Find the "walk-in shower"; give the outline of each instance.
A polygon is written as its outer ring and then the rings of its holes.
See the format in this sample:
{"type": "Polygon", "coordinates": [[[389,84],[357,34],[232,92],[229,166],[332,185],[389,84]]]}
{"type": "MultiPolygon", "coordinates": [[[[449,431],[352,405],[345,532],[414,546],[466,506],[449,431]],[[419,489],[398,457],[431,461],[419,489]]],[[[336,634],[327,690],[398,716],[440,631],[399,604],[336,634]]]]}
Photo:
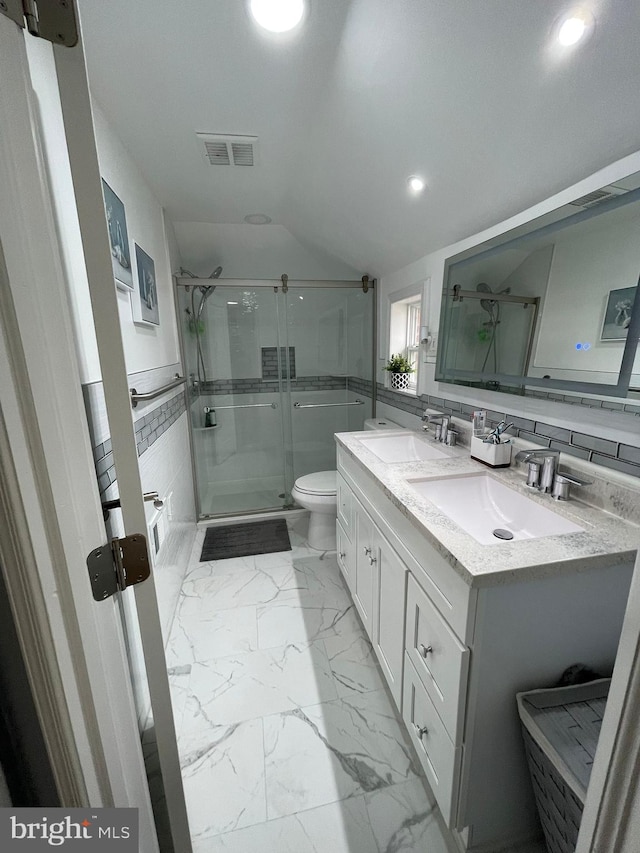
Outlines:
{"type": "Polygon", "coordinates": [[[183,270],[177,281],[177,300],[185,367],[187,373],[194,468],[199,516],[203,518],[290,508],[294,480],[307,473],[335,469],[334,432],[360,429],[372,412],[374,293],[370,283],[365,293],[361,282],[302,282],[218,280],[214,285],[183,270]]]}

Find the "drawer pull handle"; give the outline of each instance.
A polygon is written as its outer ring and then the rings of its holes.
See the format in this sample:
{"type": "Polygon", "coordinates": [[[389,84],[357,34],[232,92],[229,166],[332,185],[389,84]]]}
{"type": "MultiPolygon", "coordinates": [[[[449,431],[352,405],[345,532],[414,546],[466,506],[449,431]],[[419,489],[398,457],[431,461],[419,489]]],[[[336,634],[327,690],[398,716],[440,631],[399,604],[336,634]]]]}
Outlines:
{"type": "Polygon", "coordinates": [[[377,558],[370,555],[369,554],[369,560],[371,566],[377,562],[377,558]]]}
{"type": "Polygon", "coordinates": [[[418,647],[419,652],[422,657],[426,659],[428,655],[434,651],[431,645],[427,646],[421,643],[418,647]]]}
{"type": "Polygon", "coordinates": [[[363,548],[365,555],[369,556],[371,553],[372,549],[369,547],[364,546],[366,547],[363,548]]]}
{"type": "Polygon", "coordinates": [[[340,552],[339,555],[340,559],[344,560],[346,556],[346,552],[340,552]]]}
{"type": "Polygon", "coordinates": [[[417,736],[421,741],[424,736],[428,734],[428,729],[426,726],[422,726],[422,727],[416,724],[414,724],[414,728],[417,736]]]}

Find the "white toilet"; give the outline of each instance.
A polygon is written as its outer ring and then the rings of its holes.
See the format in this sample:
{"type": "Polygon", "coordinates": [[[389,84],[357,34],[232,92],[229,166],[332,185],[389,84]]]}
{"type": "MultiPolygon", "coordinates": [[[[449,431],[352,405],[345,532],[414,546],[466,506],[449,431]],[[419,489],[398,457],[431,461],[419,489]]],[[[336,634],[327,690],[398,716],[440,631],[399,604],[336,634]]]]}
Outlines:
{"type": "MultiPolygon", "coordinates": [[[[332,551],[336,550],[337,474],[334,470],[318,472],[302,476],[296,480],[292,492],[292,497],[297,504],[310,511],[310,516],[308,532],[308,543],[311,548],[323,551],[332,551]]],[[[366,419],[364,426],[364,430],[399,429],[398,425],[387,419],[366,419]]]]}

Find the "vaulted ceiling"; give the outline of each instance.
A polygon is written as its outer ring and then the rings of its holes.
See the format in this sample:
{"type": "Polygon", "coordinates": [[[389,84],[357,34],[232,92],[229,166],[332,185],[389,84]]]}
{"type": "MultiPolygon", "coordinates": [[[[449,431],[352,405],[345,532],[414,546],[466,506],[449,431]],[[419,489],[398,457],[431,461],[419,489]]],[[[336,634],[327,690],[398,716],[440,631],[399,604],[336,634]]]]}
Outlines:
{"type": "Polygon", "coordinates": [[[597,22],[587,43],[563,50],[554,39],[554,26],[574,4],[547,0],[309,0],[309,14],[299,33],[273,37],[256,29],[243,0],[108,0],[79,0],[92,88],[102,108],[178,228],[188,234],[188,223],[241,224],[247,214],[264,213],[305,246],[364,273],[384,274],[515,213],[640,147],[640,3],[623,0],[584,0],[597,22]],[[257,135],[259,159],[254,167],[210,166],[205,161],[195,132],[257,135]],[[406,178],[413,173],[425,177],[428,188],[417,198],[407,193],[406,178]]]}

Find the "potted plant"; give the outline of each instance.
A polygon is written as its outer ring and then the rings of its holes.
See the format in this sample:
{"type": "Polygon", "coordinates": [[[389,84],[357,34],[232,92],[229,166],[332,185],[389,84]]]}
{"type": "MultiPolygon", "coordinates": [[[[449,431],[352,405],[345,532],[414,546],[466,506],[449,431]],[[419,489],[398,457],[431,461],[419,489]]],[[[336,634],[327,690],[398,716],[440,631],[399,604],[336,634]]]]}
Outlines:
{"type": "Polygon", "coordinates": [[[391,373],[391,388],[395,390],[406,390],[409,385],[409,375],[414,372],[414,369],[406,358],[400,354],[392,354],[389,359],[384,369],[391,373]]]}

